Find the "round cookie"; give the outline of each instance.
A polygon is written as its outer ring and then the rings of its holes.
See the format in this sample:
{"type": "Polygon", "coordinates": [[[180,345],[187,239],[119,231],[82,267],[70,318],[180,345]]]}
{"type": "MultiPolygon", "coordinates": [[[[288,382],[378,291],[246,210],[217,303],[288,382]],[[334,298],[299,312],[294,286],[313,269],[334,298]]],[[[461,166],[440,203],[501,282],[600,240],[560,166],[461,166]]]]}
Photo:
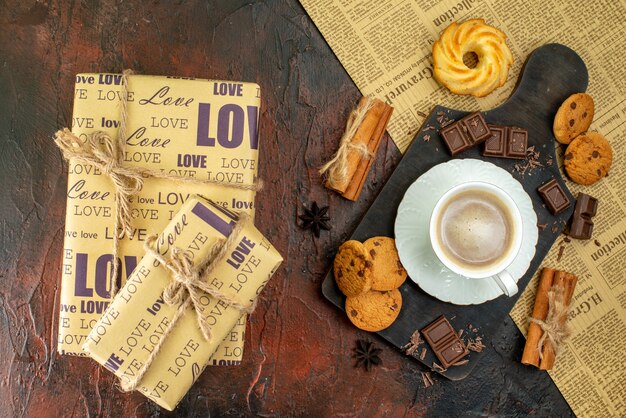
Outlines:
{"type": "Polygon", "coordinates": [[[607,175],[612,163],[612,150],[608,141],[600,134],[596,132],[586,132],[573,140],[567,148],[564,158],[565,169],[569,177],[575,182],[582,185],[589,185],[595,183],[603,177],[607,175]]]}
{"type": "Polygon", "coordinates": [[[402,285],[407,277],[407,273],[400,261],[395,244],[395,240],[391,238],[379,236],[370,238],[363,243],[372,260],[372,282],[371,289],[381,291],[386,291],[395,289],[402,285]]]}
{"type": "Polygon", "coordinates": [[[556,113],[553,125],[553,133],[558,142],[564,144],[568,144],[580,134],[587,131],[593,119],[594,113],[594,103],[592,97],[585,93],[578,93],[570,96],[563,102],[556,113]]]}
{"type": "Polygon", "coordinates": [[[345,305],[345,309],[349,319],[355,326],[363,330],[373,332],[382,330],[390,326],[396,319],[402,307],[402,296],[399,290],[395,289],[387,292],[382,292],[371,290],[354,297],[347,297],[345,305]]]}
{"type": "Polygon", "coordinates": [[[371,258],[362,243],[354,240],[350,240],[343,243],[339,248],[333,264],[334,276],[337,284],[342,293],[348,297],[355,296],[370,290],[372,281],[371,274],[371,258]]]}

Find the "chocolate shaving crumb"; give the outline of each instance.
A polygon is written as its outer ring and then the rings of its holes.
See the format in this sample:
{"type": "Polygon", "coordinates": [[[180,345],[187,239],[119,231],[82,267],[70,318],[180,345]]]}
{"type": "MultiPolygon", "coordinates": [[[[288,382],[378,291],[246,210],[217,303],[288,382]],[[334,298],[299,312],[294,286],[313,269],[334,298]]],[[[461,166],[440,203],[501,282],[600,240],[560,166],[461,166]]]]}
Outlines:
{"type": "Polygon", "coordinates": [[[420,111],[416,111],[416,114],[419,116],[426,118],[427,116],[426,114],[420,111]]]}
{"type": "Polygon", "coordinates": [[[553,163],[553,159],[551,158],[546,161],[546,166],[550,167],[550,165],[551,167],[553,163]]]}
{"type": "Polygon", "coordinates": [[[435,362],[433,362],[432,365],[432,369],[440,373],[447,371],[447,369],[445,369],[441,366],[435,362]]]}
{"type": "Polygon", "coordinates": [[[469,339],[466,343],[468,350],[476,352],[482,352],[485,347],[487,347],[482,343],[482,339],[479,335],[475,340],[469,339]]]}
{"type": "Polygon", "coordinates": [[[458,337],[461,338],[464,332],[463,328],[462,330],[461,328],[458,332],[458,337]]]}
{"type": "Polygon", "coordinates": [[[465,365],[469,363],[469,360],[466,359],[462,360],[461,360],[451,365],[454,366],[461,366],[465,365]]]}
{"type": "Polygon", "coordinates": [[[526,153],[526,158],[524,161],[514,165],[514,170],[522,176],[528,172],[530,176],[530,172],[534,169],[538,167],[543,167],[543,164],[539,160],[540,155],[539,151],[537,151],[534,145],[527,148],[526,153]]]}
{"type": "Polygon", "coordinates": [[[561,259],[562,258],[565,247],[561,245],[559,248],[559,253],[558,251],[557,260],[555,261],[559,262],[561,259]]]}
{"type": "Polygon", "coordinates": [[[441,126],[442,128],[447,126],[454,122],[454,120],[446,118],[445,118],[443,122],[442,124],[441,122],[441,126]]]}
{"type": "Polygon", "coordinates": [[[424,388],[427,388],[435,384],[431,377],[429,372],[421,372],[421,376],[424,384],[424,388]]]}
{"type": "Polygon", "coordinates": [[[422,348],[419,358],[422,362],[423,361],[427,353],[427,352],[426,348],[422,348]]]}
{"type": "Polygon", "coordinates": [[[413,355],[417,350],[419,346],[420,345],[424,342],[421,337],[418,330],[414,331],[410,338],[409,343],[402,347],[403,351],[404,349],[406,355],[413,355]]]}
{"type": "Polygon", "coordinates": [[[553,225],[551,229],[552,233],[557,233],[558,231],[558,227],[555,225],[553,225]]]}
{"type": "Polygon", "coordinates": [[[430,135],[426,134],[428,135],[424,135],[423,140],[425,142],[429,142],[430,138],[430,135]]]}
{"type": "Polygon", "coordinates": [[[436,121],[440,124],[440,128],[442,128],[454,122],[454,120],[448,118],[444,112],[440,111],[438,113],[437,111],[437,116],[436,121]]]}
{"type": "Polygon", "coordinates": [[[547,226],[547,224],[545,223],[543,224],[538,224],[537,226],[540,230],[544,230],[547,226]]]}
{"type": "Polygon", "coordinates": [[[565,236],[564,238],[564,242],[567,243],[571,242],[571,239],[569,237],[565,236]]]}
{"type": "Polygon", "coordinates": [[[599,247],[601,246],[601,243],[596,239],[595,241],[594,239],[594,244],[599,247]]]}

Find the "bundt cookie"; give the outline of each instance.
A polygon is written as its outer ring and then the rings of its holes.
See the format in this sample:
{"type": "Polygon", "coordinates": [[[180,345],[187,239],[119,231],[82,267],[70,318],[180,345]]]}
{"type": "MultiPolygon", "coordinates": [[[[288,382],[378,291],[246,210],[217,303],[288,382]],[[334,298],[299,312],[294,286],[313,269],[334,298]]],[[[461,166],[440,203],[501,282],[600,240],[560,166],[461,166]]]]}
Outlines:
{"type": "Polygon", "coordinates": [[[507,78],[509,69],[513,62],[513,57],[506,43],[506,35],[499,30],[486,24],[483,19],[472,19],[460,24],[453,22],[442,32],[440,38],[434,43],[432,52],[434,63],[434,76],[437,81],[454,93],[479,97],[485,96],[504,84],[507,78]],[[475,67],[471,68],[464,63],[464,54],[475,52],[478,61],[475,67]]]}

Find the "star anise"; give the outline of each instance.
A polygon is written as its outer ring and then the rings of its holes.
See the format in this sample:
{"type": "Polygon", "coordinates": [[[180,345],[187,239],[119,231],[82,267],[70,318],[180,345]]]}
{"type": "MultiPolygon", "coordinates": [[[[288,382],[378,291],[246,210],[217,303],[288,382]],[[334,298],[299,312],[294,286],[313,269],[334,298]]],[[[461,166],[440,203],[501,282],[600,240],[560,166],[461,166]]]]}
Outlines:
{"type": "Polygon", "coordinates": [[[354,350],[355,354],[352,356],[356,359],[356,363],[354,367],[359,367],[363,365],[366,371],[370,371],[371,367],[382,364],[382,361],[379,355],[382,351],[382,349],[376,348],[372,342],[364,340],[356,340],[356,346],[354,350]]]}
{"type": "Polygon", "coordinates": [[[301,228],[306,229],[311,229],[316,237],[319,238],[321,229],[330,231],[331,227],[327,222],[331,219],[327,214],[329,207],[327,206],[320,208],[317,204],[317,202],[313,202],[310,209],[304,207],[304,214],[299,216],[302,221],[301,228]]]}

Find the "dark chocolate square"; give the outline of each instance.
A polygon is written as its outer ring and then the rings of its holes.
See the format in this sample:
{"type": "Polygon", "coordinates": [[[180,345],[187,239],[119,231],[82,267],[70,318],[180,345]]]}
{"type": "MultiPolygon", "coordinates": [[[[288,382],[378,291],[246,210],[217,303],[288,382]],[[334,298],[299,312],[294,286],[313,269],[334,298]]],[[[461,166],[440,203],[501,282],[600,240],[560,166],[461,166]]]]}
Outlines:
{"type": "Polygon", "coordinates": [[[525,158],[528,141],[528,133],[526,130],[517,128],[510,128],[508,138],[509,139],[507,153],[509,157],[525,158]]]}
{"type": "Polygon", "coordinates": [[[440,131],[440,135],[441,135],[450,152],[453,156],[469,148],[471,144],[465,134],[460,125],[454,123],[444,128],[440,131]]]}
{"type": "Polygon", "coordinates": [[[480,143],[488,139],[492,135],[482,114],[478,112],[476,112],[462,118],[459,123],[464,125],[470,138],[471,142],[475,145],[480,143]]]}
{"type": "Polygon", "coordinates": [[[421,330],[422,335],[434,352],[438,360],[442,363],[442,367],[446,369],[456,363],[465,356],[470,353],[467,348],[447,319],[443,315],[421,330]]]}
{"type": "Polygon", "coordinates": [[[441,351],[441,356],[446,360],[441,362],[447,364],[443,367],[448,367],[447,365],[451,365],[457,362],[461,358],[465,356],[468,352],[465,346],[460,342],[454,342],[441,351]]]}
{"type": "Polygon", "coordinates": [[[568,235],[573,238],[583,240],[587,240],[591,238],[593,229],[593,223],[590,221],[583,218],[574,218],[570,226],[569,230],[568,235]]]}
{"type": "Polygon", "coordinates": [[[575,208],[575,213],[591,218],[596,215],[597,209],[597,200],[589,195],[585,194],[586,193],[579,192],[575,208]]]}
{"type": "Polygon", "coordinates": [[[471,147],[483,142],[491,137],[491,132],[483,116],[480,112],[474,112],[443,128],[439,132],[450,152],[453,156],[471,147]]]}
{"type": "Polygon", "coordinates": [[[488,126],[492,135],[485,143],[482,156],[493,157],[517,159],[525,159],[528,140],[528,134],[526,130],[521,128],[511,128],[504,126],[493,125],[489,124],[488,126]]]}
{"type": "Polygon", "coordinates": [[[549,181],[538,188],[538,191],[549,210],[555,215],[559,214],[565,210],[570,206],[570,202],[565,192],[559,183],[554,178],[549,181]]]}
{"type": "Polygon", "coordinates": [[[490,124],[491,137],[485,141],[483,156],[500,156],[504,154],[505,150],[505,128],[503,127],[491,126],[490,124]]]}
{"type": "Polygon", "coordinates": [[[593,230],[593,223],[591,219],[597,213],[597,199],[594,198],[584,193],[579,193],[577,199],[573,215],[570,223],[568,235],[576,239],[586,240],[591,238],[593,230]]]}

